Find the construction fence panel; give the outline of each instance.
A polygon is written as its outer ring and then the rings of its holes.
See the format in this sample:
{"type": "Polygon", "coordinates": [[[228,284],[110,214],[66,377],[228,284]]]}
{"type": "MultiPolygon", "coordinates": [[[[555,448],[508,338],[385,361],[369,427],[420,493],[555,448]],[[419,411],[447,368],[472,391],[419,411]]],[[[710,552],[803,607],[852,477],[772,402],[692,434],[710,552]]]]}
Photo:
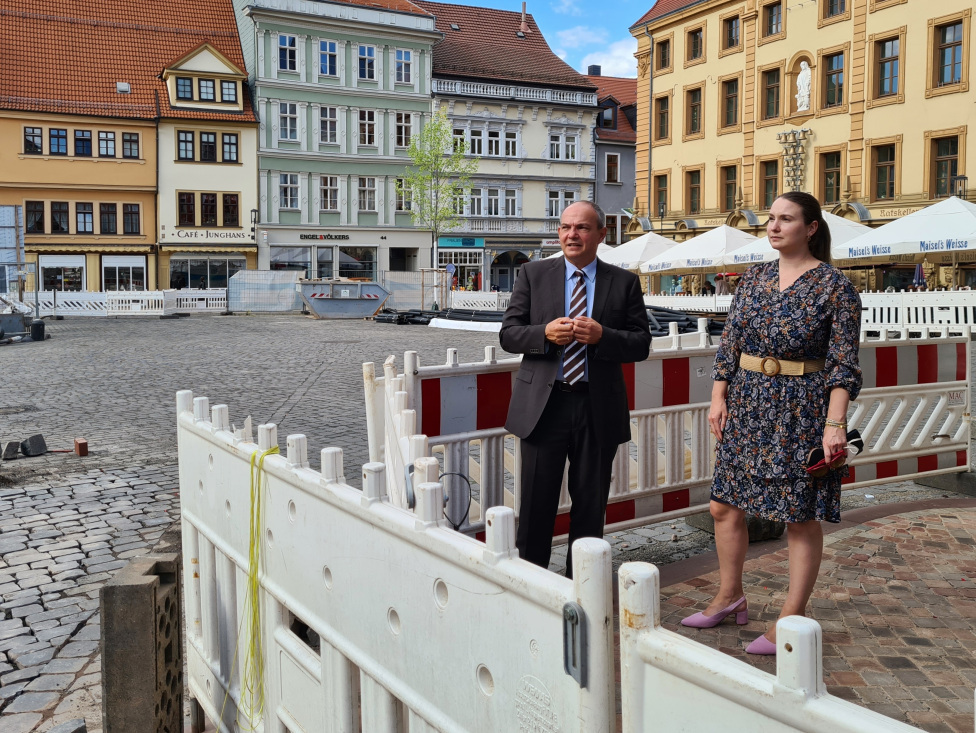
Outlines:
{"type": "MultiPolygon", "coordinates": [[[[485,361],[459,365],[456,350],[450,348],[444,365],[420,366],[413,351],[404,356],[410,366],[400,378],[389,359],[385,381],[400,379],[393,398],[388,390],[367,386],[369,412],[383,416],[390,429],[383,438],[370,432],[371,452],[385,450],[387,459],[409,463],[425,448],[441,462],[450,515],[463,531],[477,535],[484,531],[484,511],[491,506],[519,507],[520,490],[518,442],[503,429],[519,358],[496,360],[494,347],[486,347],[485,361]],[[394,445],[403,458],[390,458],[394,445]]],[[[864,387],[850,408],[849,426],[861,431],[866,450],[851,460],[846,489],[928,474],[967,471],[969,464],[969,328],[963,336],[929,335],[926,328],[922,338],[861,340],[864,387]]],[[[645,362],[623,366],[632,418],[632,440],[619,448],[614,462],[606,521],[608,532],[707,511],[716,445],[707,424],[715,347],[682,348],[679,343],[675,349],[653,351],[645,362]]],[[[568,530],[569,497],[564,484],[555,533],[557,542],[565,541],[568,530]]]]}
{"type": "Polygon", "coordinates": [[[609,732],[615,725],[610,548],[602,539],[585,539],[575,548],[573,581],[516,558],[513,512],[500,507],[489,513],[485,544],[453,531],[443,517],[443,491],[433,459],[417,461],[416,511],[401,510],[387,501],[383,464],[364,465],[362,490],[346,482],[339,448],[322,450],[322,472],[309,470],[305,436],[288,436],[286,454],[278,455],[276,426],[261,425],[254,443],[249,425],[232,431],[227,408],[186,392],[177,395],[189,691],[221,732],[256,729],[271,733],[291,731],[550,731],[609,732]]]}
{"type": "Polygon", "coordinates": [[[918,729],[827,693],[823,677],[821,626],[811,619],[793,616],[778,621],[775,677],[744,662],[661,627],[658,568],[646,563],[625,563],[619,571],[620,656],[623,733],[643,733],[647,731],[761,731],[765,733],[907,733],[918,729]]]}
{"type": "Polygon", "coordinates": [[[178,313],[223,312],[227,311],[227,288],[216,289],[188,289],[163,291],[164,295],[164,310],[166,314],[178,313]]]}

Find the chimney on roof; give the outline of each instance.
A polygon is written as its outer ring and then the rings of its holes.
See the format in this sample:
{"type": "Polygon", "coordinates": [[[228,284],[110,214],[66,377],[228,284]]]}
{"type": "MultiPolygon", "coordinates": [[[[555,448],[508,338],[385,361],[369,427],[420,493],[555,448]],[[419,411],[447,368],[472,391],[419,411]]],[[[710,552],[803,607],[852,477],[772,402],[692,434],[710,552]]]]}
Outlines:
{"type": "Polygon", "coordinates": [[[589,65],[587,71],[587,75],[592,76],[601,76],[601,65],[589,65]]]}
{"type": "Polygon", "coordinates": [[[522,12],[520,28],[519,30],[523,33],[529,32],[529,28],[527,24],[526,17],[526,2],[523,0],[522,5],[522,12]]]}

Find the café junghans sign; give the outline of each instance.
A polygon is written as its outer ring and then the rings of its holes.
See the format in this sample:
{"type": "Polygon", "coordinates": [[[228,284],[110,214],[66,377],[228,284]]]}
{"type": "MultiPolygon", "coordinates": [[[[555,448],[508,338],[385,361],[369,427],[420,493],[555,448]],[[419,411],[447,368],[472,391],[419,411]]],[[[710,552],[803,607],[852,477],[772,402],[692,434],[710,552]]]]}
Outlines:
{"type": "Polygon", "coordinates": [[[177,229],[176,234],[177,238],[183,240],[195,240],[199,241],[220,240],[236,240],[249,241],[250,235],[241,230],[237,231],[215,230],[189,230],[177,229]]]}

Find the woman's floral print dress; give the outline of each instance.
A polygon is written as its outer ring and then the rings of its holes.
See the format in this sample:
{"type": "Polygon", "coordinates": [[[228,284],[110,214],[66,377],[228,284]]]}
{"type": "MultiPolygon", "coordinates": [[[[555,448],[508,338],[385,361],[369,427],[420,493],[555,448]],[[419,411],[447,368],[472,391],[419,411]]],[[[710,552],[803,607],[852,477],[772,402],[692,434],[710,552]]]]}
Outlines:
{"type": "Polygon", "coordinates": [[[803,274],[786,291],[779,291],[779,261],[751,267],[744,275],[735,294],[716,357],[712,378],[729,382],[727,400],[728,420],[718,447],[711,498],[765,518],[788,522],[815,520],[840,521],[841,480],[848,470],[832,471],[817,480],[804,470],[810,449],[821,447],[830,389],[844,387],[854,400],[858,395],[862,381],[858,358],[861,306],[856,289],[840,271],[824,262],[803,274]],[[770,376],[738,367],[740,353],[761,357],[770,356],[788,360],[826,360],[825,370],[800,376],[770,376]]]}

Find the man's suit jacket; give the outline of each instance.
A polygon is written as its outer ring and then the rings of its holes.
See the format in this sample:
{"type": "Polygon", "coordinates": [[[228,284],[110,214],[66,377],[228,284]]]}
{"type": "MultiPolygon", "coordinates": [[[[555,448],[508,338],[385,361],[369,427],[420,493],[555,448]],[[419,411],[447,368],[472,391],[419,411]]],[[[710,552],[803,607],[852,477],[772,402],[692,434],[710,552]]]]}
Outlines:
{"type": "MultiPolygon", "coordinates": [[[[566,316],[565,293],[566,267],[564,257],[554,257],[528,263],[521,268],[499,335],[502,348],[511,353],[522,353],[523,357],[514,385],[505,427],[519,438],[527,438],[536,425],[550,396],[563,356],[563,348],[546,340],[545,327],[551,320],[566,316]]],[[[638,278],[633,273],[597,260],[592,317],[604,327],[600,343],[586,347],[589,385],[589,401],[598,435],[615,445],[629,440],[631,435],[627,397],[621,364],[646,360],[651,340],[647,316],[638,278]]]]}

